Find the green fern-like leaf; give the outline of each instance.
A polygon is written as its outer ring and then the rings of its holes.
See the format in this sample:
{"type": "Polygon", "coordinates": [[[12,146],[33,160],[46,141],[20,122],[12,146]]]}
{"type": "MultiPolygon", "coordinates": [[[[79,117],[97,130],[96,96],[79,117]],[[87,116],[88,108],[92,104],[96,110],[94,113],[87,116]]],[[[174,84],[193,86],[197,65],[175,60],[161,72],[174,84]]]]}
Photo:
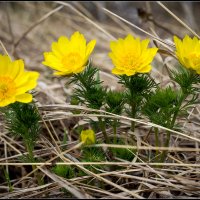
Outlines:
{"type": "Polygon", "coordinates": [[[176,91],[172,90],[172,88],[170,87],[168,87],[164,89],[159,89],[155,91],[155,93],[150,96],[147,100],[142,110],[145,115],[149,117],[150,121],[157,124],[168,127],[170,124],[173,116],[177,109],[178,104],[181,94],[176,91]]]}
{"type": "Polygon", "coordinates": [[[34,103],[30,103],[28,104],[16,102],[12,104],[11,104],[4,110],[4,114],[6,125],[7,130],[12,134],[16,136],[22,137],[23,139],[26,143],[28,145],[33,149],[33,147],[39,135],[41,127],[40,126],[39,121],[41,118],[38,110],[34,103]]]}
{"type": "Polygon", "coordinates": [[[100,109],[104,104],[107,89],[102,86],[102,81],[100,81],[99,76],[99,70],[91,65],[91,63],[89,63],[85,70],[83,72],[76,74],[73,75],[71,79],[68,83],[71,84],[71,83],[75,83],[77,86],[74,90],[73,98],[74,98],[80,102],[78,103],[84,104],[89,107],[95,109],[100,109]]]}
{"type": "Polygon", "coordinates": [[[178,70],[171,70],[170,73],[170,78],[176,82],[177,83],[178,83],[181,88],[183,92],[183,93],[190,94],[194,93],[195,92],[199,92],[200,90],[198,86],[197,88],[197,84],[200,83],[200,75],[195,72],[196,71],[189,69],[184,68],[186,67],[179,67],[178,70]]]}
{"type": "Polygon", "coordinates": [[[116,114],[120,115],[121,114],[123,110],[123,106],[125,102],[125,93],[120,91],[121,92],[115,91],[111,91],[111,90],[107,92],[106,95],[105,99],[106,103],[106,111],[116,114]]]}

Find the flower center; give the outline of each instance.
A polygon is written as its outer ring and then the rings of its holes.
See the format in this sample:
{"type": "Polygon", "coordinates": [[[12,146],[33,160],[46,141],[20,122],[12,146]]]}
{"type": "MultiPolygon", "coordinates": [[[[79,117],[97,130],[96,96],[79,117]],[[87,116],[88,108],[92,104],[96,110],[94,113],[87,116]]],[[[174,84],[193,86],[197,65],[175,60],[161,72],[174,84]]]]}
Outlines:
{"type": "Polygon", "coordinates": [[[15,93],[16,89],[14,81],[9,77],[2,76],[2,78],[0,75],[0,101],[2,101],[13,96],[15,93]]]}
{"type": "Polygon", "coordinates": [[[82,62],[82,58],[79,53],[73,53],[75,52],[71,53],[70,53],[65,56],[62,60],[63,65],[67,68],[76,67],[82,67],[80,66],[82,62]]]}
{"type": "Polygon", "coordinates": [[[190,54],[189,57],[192,61],[192,62],[196,67],[196,65],[200,65],[200,53],[196,52],[194,52],[190,54]]]}
{"type": "Polygon", "coordinates": [[[127,69],[132,69],[138,66],[138,62],[136,61],[138,61],[138,57],[136,53],[132,52],[129,52],[123,56],[121,61],[122,65],[123,66],[129,68],[127,69]]]}

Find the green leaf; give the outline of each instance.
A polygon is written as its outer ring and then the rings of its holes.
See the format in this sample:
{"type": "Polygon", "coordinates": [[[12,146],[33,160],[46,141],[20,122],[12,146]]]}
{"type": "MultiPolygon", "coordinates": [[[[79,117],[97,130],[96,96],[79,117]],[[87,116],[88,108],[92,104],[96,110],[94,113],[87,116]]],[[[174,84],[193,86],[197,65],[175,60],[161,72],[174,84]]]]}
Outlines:
{"type": "Polygon", "coordinates": [[[180,67],[176,70],[171,70],[169,75],[171,79],[177,83],[178,83],[181,88],[183,92],[183,93],[187,94],[191,94],[196,92],[200,92],[200,90],[198,86],[197,88],[197,84],[200,83],[200,75],[195,72],[194,70],[184,68],[186,67],[180,67]]]}
{"type": "Polygon", "coordinates": [[[9,105],[4,111],[4,116],[6,125],[6,129],[12,134],[23,138],[24,142],[29,148],[33,150],[37,139],[38,138],[40,133],[41,127],[39,123],[39,120],[41,120],[40,114],[35,104],[33,103],[28,103],[30,104],[16,102],[14,103],[9,105]]]}
{"type": "Polygon", "coordinates": [[[181,99],[181,95],[183,95],[177,91],[175,91],[170,87],[168,87],[164,89],[157,89],[147,100],[142,109],[143,114],[144,114],[149,117],[150,121],[151,121],[154,123],[167,127],[169,127],[174,114],[179,108],[179,99],[181,99]]]}

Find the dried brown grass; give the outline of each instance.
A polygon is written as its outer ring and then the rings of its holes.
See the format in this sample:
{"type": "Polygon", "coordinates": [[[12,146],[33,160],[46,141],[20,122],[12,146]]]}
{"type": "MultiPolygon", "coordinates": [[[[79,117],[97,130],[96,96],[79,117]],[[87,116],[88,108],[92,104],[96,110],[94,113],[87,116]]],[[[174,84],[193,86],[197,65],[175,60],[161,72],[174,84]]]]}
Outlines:
{"type": "MultiPolygon", "coordinates": [[[[43,163],[35,163],[37,169],[45,178],[45,184],[39,187],[33,176],[34,171],[27,167],[32,164],[19,162],[18,157],[27,153],[21,141],[14,138],[6,131],[2,120],[0,124],[0,148],[1,152],[0,165],[5,166],[11,175],[12,192],[8,192],[8,186],[0,172],[0,198],[100,198],[194,198],[200,197],[199,139],[199,118],[200,110],[198,106],[190,111],[187,119],[180,119],[181,132],[170,130],[173,134],[166,163],[160,163],[144,162],[144,156],[158,149],[150,144],[153,138],[149,130],[153,127],[158,127],[161,132],[160,136],[164,141],[166,128],[151,123],[146,120],[131,119],[125,116],[117,116],[100,110],[98,115],[91,114],[91,109],[78,106],[70,106],[68,97],[72,91],[71,87],[66,88],[64,79],[53,78],[51,70],[41,65],[44,51],[49,51],[51,42],[56,40],[61,35],[69,35],[78,29],[89,40],[97,38],[97,46],[92,57],[94,64],[101,69],[101,77],[107,86],[119,89],[116,78],[110,72],[112,65],[107,55],[110,40],[123,36],[129,32],[142,37],[150,37],[164,51],[157,55],[152,73],[156,80],[166,85],[169,81],[167,68],[172,68],[174,63],[173,44],[169,44],[170,37],[163,39],[159,35],[159,31],[151,24],[148,30],[137,26],[133,23],[115,14],[111,14],[111,10],[102,8],[97,2],[90,2],[100,12],[105,13],[106,21],[98,20],[81,2],[24,2],[6,3],[0,2],[0,19],[1,23],[0,36],[2,43],[1,54],[6,50],[13,59],[21,58],[25,60],[27,70],[38,70],[41,74],[36,92],[37,103],[42,115],[42,121],[43,131],[37,144],[37,148],[34,152],[35,156],[44,160],[43,163]],[[81,143],[73,132],[78,123],[88,126],[84,119],[94,118],[100,115],[104,117],[117,118],[121,120],[121,126],[118,132],[118,136],[125,137],[133,133],[126,131],[132,120],[136,120],[137,128],[134,137],[137,146],[124,145],[119,148],[134,148],[138,150],[133,161],[129,162],[119,158],[115,158],[116,162],[84,163],[79,161],[81,143]],[[87,174],[82,177],[67,179],[58,176],[49,169],[56,164],[75,166],[87,174]],[[121,170],[100,171],[97,175],[84,167],[92,164],[95,168],[96,164],[112,166],[117,165],[122,166],[121,170]],[[67,143],[62,145],[64,130],[68,130],[67,143]],[[96,179],[96,185],[85,184],[85,180],[91,181],[96,179]],[[81,114],[77,115],[73,114],[71,110],[82,110],[81,114]],[[60,188],[65,188],[69,193],[65,193],[60,188]],[[55,162],[59,157],[63,162],[55,162]],[[62,147],[68,149],[62,152],[62,147]]],[[[103,147],[104,150],[112,145],[100,144],[95,148],[103,147]]],[[[183,27],[177,25],[182,32],[192,31],[183,27]]],[[[173,31],[174,24],[169,23],[165,20],[173,31]]],[[[102,137],[101,133],[97,133],[97,138],[102,137]]],[[[159,148],[160,152],[167,149],[159,148]]],[[[106,131],[111,134],[111,130],[106,131]]]]}

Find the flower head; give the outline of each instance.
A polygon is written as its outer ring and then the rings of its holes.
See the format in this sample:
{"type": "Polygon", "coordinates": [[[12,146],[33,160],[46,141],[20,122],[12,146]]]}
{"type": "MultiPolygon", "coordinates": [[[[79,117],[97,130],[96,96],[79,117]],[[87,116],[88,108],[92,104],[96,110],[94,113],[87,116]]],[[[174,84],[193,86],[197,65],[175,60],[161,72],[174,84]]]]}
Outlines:
{"type": "Polygon", "coordinates": [[[26,92],[36,87],[39,74],[38,72],[25,72],[24,69],[24,64],[23,60],[19,59],[21,60],[11,61],[10,58],[6,55],[0,55],[0,107],[3,107],[8,105],[17,101],[20,102],[24,103],[28,103],[32,101],[32,95],[26,92]]]}
{"type": "Polygon", "coordinates": [[[111,70],[113,74],[121,75],[125,74],[128,76],[134,75],[136,73],[147,73],[151,70],[151,66],[150,64],[152,61],[158,49],[156,48],[147,48],[148,45],[150,41],[149,39],[146,39],[142,41],[141,42],[139,38],[134,38],[133,36],[129,34],[125,39],[121,39],[121,38],[116,41],[111,41],[110,46],[112,52],[109,53],[109,57],[111,58],[113,63],[115,67],[111,70]]]}
{"type": "Polygon", "coordinates": [[[188,35],[186,35],[183,40],[182,42],[178,37],[174,36],[174,41],[176,48],[176,54],[179,61],[183,66],[187,68],[191,68],[197,72],[199,75],[200,73],[200,39],[199,41],[197,37],[190,38],[188,35]]]}
{"type": "Polygon", "coordinates": [[[58,42],[53,42],[51,48],[52,46],[52,52],[45,52],[44,55],[44,59],[43,64],[55,70],[57,70],[58,71],[53,74],[58,75],[69,75],[73,73],[79,73],[83,71],[88,60],[90,55],[92,52],[96,43],[95,39],[91,41],[86,45],[86,41],[83,34],[79,33],[80,32],[76,32],[71,36],[70,40],[66,37],[65,36],[61,36],[58,40],[58,42]]]}
{"type": "Polygon", "coordinates": [[[85,130],[81,131],[80,138],[81,142],[85,142],[83,143],[87,145],[94,144],[95,143],[95,139],[96,140],[94,131],[90,129],[85,130]]]}

